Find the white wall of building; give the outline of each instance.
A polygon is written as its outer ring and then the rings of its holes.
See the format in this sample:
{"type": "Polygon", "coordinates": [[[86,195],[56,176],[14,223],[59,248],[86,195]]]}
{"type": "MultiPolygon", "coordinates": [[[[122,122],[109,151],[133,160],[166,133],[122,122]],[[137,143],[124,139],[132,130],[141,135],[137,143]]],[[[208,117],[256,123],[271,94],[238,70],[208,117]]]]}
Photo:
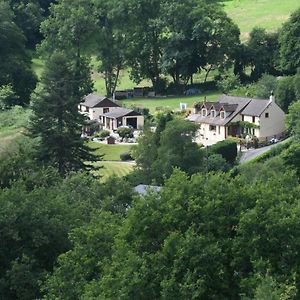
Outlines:
{"type": "Polygon", "coordinates": [[[284,113],[275,102],[272,102],[269,106],[263,113],[260,117],[259,122],[260,127],[259,131],[259,135],[258,138],[263,139],[267,138],[268,139],[269,139],[275,136],[280,136],[286,129],[284,121],[284,113]],[[266,114],[268,114],[268,118],[267,116],[266,114]]]}

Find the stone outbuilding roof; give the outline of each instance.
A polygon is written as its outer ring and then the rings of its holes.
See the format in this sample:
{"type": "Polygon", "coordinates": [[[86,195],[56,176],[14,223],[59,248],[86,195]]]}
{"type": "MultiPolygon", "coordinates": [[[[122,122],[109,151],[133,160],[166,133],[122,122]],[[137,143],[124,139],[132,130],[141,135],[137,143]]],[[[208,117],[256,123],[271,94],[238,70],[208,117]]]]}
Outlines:
{"type": "Polygon", "coordinates": [[[84,97],[84,102],[81,103],[81,105],[91,108],[100,107],[119,107],[119,105],[115,102],[111,100],[106,97],[97,95],[98,94],[93,93],[84,97]]]}
{"type": "Polygon", "coordinates": [[[110,118],[118,118],[126,116],[140,116],[141,114],[131,109],[120,107],[118,108],[116,108],[110,112],[103,114],[103,116],[110,118]]]}

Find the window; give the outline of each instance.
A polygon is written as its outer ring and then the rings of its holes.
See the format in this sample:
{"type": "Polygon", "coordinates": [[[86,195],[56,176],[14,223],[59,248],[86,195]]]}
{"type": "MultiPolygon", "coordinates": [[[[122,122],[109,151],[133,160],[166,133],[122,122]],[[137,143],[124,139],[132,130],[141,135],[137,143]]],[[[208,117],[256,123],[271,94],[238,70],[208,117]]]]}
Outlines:
{"type": "Polygon", "coordinates": [[[202,110],[202,115],[204,118],[207,114],[207,111],[204,107],[202,110]]]}
{"type": "Polygon", "coordinates": [[[244,115],[242,115],[242,121],[244,121],[244,115]]]}
{"type": "Polygon", "coordinates": [[[210,131],[216,131],[216,126],[212,125],[210,125],[209,128],[210,131]]]}
{"type": "Polygon", "coordinates": [[[215,116],[215,110],[211,110],[211,117],[214,118],[215,116]]]}
{"type": "Polygon", "coordinates": [[[265,118],[269,118],[269,113],[265,113],[265,118]]]}
{"type": "Polygon", "coordinates": [[[103,108],[103,113],[108,113],[109,112],[109,108],[103,108]]]}
{"type": "Polygon", "coordinates": [[[221,126],[218,126],[218,133],[220,136],[221,132],[221,126]]]}
{"type": "Polygon", "coordinates": [[[225,119],[225,111],[221,111],[220,113],[220,117],[221,119],[225,119]]]}
{"type": "Polygon", "coordinates": [[[255,116],[252,116],[252,123],[255,123],[255,116]]]}

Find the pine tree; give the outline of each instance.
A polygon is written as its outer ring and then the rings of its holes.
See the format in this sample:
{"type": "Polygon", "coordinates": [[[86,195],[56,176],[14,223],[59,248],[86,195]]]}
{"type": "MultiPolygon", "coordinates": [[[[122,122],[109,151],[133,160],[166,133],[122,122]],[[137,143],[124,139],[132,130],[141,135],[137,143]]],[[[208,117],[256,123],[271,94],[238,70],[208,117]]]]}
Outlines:
{"type": "MultiPolygon", "coordinates": [[[[81,101],[84,93],[91,89],[90,82],[90,76],[81,77],[77,74],[83,75],[83,72],[78,72],[78,65],[72,63],[64,53],[54,53],[50,58],[46,64],[44,73],[41,80],[41,86],[36,92],[35,98],[32,105],[33,113],[29,129],[32,136],[38,138],[38,142],[36,148],[36,158],[40,163],[56,167],[62,176],[71,171],[91,169],[92,165],[86,162],[99,160],[91,153],[92,152],[81,137],[82,128],[86,118],[78,112],[78,106],[81,101]]],[[[84,72],[85,76],[90,73],[84,72]]]]}

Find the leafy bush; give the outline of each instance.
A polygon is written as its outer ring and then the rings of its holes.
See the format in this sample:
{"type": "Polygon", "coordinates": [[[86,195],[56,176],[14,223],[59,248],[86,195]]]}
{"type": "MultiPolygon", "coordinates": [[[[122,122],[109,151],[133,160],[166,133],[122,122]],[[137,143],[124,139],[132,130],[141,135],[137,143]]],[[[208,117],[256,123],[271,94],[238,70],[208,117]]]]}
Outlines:
{"type": "Polygon", "coordinates": [[[227,72],[222,79],[223,80],[218,81],[217,86],[222,92],[227,94],[229,92],[234,89],[236,89],[241,85],[239,76],[237,75],[232,74],[228,72],[227,72]]]}
{"type": "Polygon", "coordinates": [[[133,159],[130,153],[129,152],[125,152],[120,154],[120,159],[123,161],[133,160],[133,159]]]}
{"type": "Polygon", "coordinates": [[[123,128],[119,128],[117,131],[117,132],[122,139],[127,138],[132,138],[133,136],[133,130],[131,128],[127,128],[125,127],[123,128]]]}
{"type": "Polygon", "coordinates": [[[107,130],[101,130],[99,133],[99,137],[105,138],[106,137],[110,135],[110,132],[107,130]]]}
{"type": "Polygon", "coordinates": [[[0,128],[10,127],[15,128],[27,127],[28,126],[29,118],[31,114],[31,110],[23,108],[24,107],[18,106],[14,106],[13,108],[6,110],[0,111],[0,128]]]}
{"type": "Polygon", "coordinates": [[[212,154],[220,154],[228,163],[233,164],[234,164],[235,161],[237,156],[237,144],[235,141],[229,140],[223,140],[225,141],[221,141],[209,147],[209,152],[212,154]]]}

